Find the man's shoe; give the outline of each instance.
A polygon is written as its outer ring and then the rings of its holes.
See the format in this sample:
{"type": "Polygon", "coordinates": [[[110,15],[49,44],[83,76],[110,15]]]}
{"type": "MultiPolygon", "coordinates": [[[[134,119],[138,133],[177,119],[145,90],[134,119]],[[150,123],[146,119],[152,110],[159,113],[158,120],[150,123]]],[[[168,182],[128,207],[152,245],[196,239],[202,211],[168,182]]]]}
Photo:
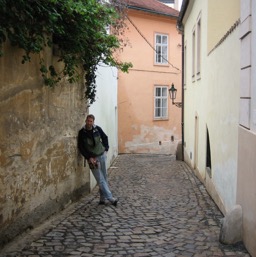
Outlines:
{"type": "Polygon", "coordinates": [[[118,202],[118,199],[115,199],[112,203],[111,201],[112,205],[116,207],[118,202]]]}
{"type": "Polygon", "coordinates": [[[99,205],[105,205],[105,201],[100,200],[99,203],[99,205]]]}

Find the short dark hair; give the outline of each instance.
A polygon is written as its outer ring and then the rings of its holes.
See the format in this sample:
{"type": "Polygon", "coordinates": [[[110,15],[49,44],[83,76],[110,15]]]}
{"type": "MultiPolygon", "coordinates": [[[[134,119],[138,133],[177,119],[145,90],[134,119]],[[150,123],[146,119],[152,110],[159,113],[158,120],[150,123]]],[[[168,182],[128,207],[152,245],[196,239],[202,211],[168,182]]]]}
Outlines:
{"type": "Polygon", "coordinates": [[[88,116],[87,114],[86,120],[89,118],[93,118],[91,119],[95,120],[95,116],[93,114],[89,114],[88,116]]]}

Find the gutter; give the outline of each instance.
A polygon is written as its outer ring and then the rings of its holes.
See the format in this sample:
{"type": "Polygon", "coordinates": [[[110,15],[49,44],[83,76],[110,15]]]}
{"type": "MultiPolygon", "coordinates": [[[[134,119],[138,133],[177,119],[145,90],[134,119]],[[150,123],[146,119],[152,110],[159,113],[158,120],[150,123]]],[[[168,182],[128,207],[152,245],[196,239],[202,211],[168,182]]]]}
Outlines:
{"type": "Polygon", "coordinates": [[[127,8],[131,9],[145,12],[153,14],[161,15],[166,16],[171,18],[175,18],[178,19],[178,16],[168,14],[159,12],[152,10],[148,9],[135,6],[132,6],[128,5],[127,8]]]}
{"type": "Polygon", "coordinates": [[[182,161],[184,161],[184,35],[182,32],[182,90],[181,94],[182,92],[181,101],[182,105],[181,112],[181,122],[182,138],[182,161]]]}
{"type": "Polygon", "coordinates": [[[179,30],[179,31],[183,32],[183,28],[182,21],[183,19],[189,4],[189,0],[183,0],[183,1],[179,15],[177,22],[177,27],[179,30]]]}
{"type": "Polygon", "coordinates": [[[177,28],[180,32],[182,35],[182,109],[181,120],[182,138],[182,161],[184,161],[184,27],[182,23],[182,21],[186,12],[187,8],[189,4],[189,0],[183,0],[183,1],[179,15],[177,22],[177,28]]]}

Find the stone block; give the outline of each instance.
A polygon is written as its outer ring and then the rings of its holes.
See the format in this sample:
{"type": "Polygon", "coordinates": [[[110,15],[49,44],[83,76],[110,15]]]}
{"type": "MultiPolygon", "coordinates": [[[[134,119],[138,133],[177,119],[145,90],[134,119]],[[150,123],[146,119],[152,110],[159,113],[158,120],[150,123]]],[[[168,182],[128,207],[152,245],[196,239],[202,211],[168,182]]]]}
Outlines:
{"type": "Polygon", "coordinates": [[[236,205],[228,212],[223,220],[220,232],[220,242],[224,244],[234,244],[238,242],[242,241],[242,209],[240,205],[236,205]]]}

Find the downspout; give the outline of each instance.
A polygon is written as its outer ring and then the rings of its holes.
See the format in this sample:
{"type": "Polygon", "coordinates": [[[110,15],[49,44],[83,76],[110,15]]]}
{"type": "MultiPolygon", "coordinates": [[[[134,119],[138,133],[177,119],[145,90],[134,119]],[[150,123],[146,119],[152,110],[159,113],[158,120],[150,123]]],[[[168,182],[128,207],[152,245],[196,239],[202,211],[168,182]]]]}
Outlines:
{"type": "Polygon", "coordinates": [[[183,26],[177,26],[178,29],[182,35],[182,70],[181,75],[182,73],[181,84],[182,82],[181,90],[182,88],[181,95],[181,108],[181,123],[182,141],[182,161],[184,161],[184,35],[183,26]]]}
{"type": "Polygon", "coordinates": [[[186,12],[190,0],[183,0],[183,1],[177,23],[177,28],[180,32],[182,35],[182,110],[181,119],[182,137],[182,161],[184,161],[184,57],[184,27],[182,23],[183,18],[186,12]]]}
{"type": "Polygon", "coordinates": [[[182,161],[184,161],[184,33],[182,30],[182,113],[181,120],[182,136],[182,161]]]}

